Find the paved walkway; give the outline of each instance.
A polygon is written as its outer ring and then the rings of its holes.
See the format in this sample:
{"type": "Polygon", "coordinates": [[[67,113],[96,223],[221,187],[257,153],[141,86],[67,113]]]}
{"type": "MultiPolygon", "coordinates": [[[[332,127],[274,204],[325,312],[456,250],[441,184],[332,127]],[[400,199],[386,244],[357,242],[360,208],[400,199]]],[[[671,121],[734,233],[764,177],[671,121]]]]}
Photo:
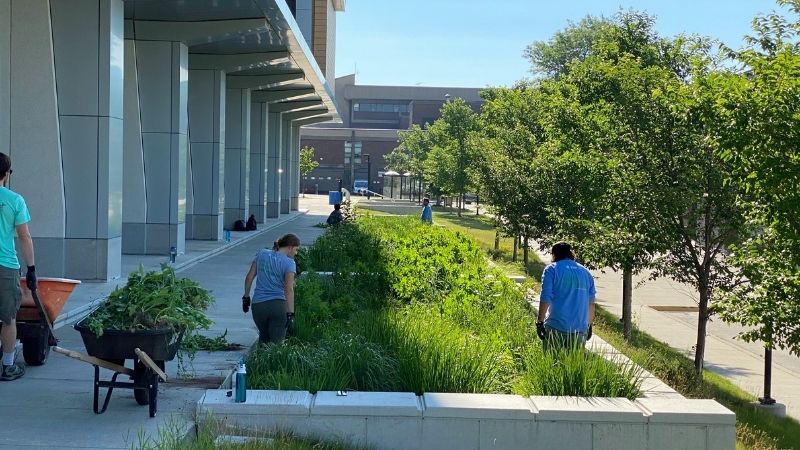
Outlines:
{"type": "MultiPolygon", "coordinates": [[[[174,427],[185,430],[192,422],[196,404],[206,388],[216,388],[246,350],[233,352],[199,352],[190,371],[192,378],[178,379],[178,359],[167,364],[169,383],[163,384],[158,396],[158,416],[152,419],[148,417],[147,407],[136,405],[132,390],[114,389],[108,409],[104,414],[95,415],[92,410],[93,366],[52,352],[46,364],[39,367],[29,367],[25,376],[13,382],[0,383],[0,407],[3,411],[3,437],[0,441],[0,448],[97,449],[138,448],[143,443],[142,436],[156,436],[159,428],[174,427]]],[[[276,238],[287,232],[297,233],[303,243],[312,243],[324,230],[313,226],[324,221],[330,211],[326,197],[310,196],[300,201],[301,213],[294,213],[270,221],[254,233],[233,233],[231,243],[189,241],[187,254],[178,258],[176,266],[181,276],[192,278],[211,291],[217,300],[207,313],[214,321],[213,328],[204,334],[214,337],[227,330],[228,341],[242,344],[247,348],[258,336],[250,315],[245,316],[241,310],[243,280],[253,256],[259,248],[270,247],[276,238]]],[[[117,286],[125,283],[124,278],[107,283],[84,283],[76,289],[59,319],[56,334],[62,347],[80,351],[84,349],[79,333],[68,326],[117,286]]],[[[127,273],[136,269],[140,262],[151,269],[166,261],[166,257],[140,257],[126,255],[123,259],[123,271],[127,273]]],[[[101,375],[104,379],[110,378],[111,372],[102,368],[101,375]]]]}

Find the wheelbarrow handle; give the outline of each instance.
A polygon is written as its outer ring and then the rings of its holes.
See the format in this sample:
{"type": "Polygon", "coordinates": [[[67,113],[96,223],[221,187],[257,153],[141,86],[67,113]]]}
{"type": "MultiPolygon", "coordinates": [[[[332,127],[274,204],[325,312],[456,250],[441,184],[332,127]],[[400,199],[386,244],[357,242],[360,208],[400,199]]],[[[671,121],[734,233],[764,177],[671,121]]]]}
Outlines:
{"type": "Polygon", "coordinates": [[[40,300],[38,296],[37,290],[34,286],[34,289],[30,290],[32,297],[42,319],[46,323],[50,333],[50,335],[55,342],[55,336],[52,322],[47,313],[40,300]]]}

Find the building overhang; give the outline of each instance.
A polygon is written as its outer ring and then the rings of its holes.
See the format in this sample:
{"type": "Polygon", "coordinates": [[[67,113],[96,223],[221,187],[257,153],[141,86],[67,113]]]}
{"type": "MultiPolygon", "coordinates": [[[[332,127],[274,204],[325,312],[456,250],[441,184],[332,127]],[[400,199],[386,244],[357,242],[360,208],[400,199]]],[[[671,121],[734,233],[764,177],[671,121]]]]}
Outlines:
{"type": "Polygon", "coordinates": [[[345,10],[345,0],[333,0],[332,3],[335,11],[340,12],[346,11],[345,10]]]}
{"type": "MultiPolygon", "coordinates": [[[[285,1],[281,0],[220,1],[215,0],[125,0],[125,39],[134,39],[184,42],[188,47],[190,68],[215,69],[227,71],[234,87],[263,89],[299,83],[314,89],[313,94],[334,122],[341,122],[332,87],[327,82],[285,1]]],[[[344,9],[344,0],[334,1],[334,7],[344,9]]]]}

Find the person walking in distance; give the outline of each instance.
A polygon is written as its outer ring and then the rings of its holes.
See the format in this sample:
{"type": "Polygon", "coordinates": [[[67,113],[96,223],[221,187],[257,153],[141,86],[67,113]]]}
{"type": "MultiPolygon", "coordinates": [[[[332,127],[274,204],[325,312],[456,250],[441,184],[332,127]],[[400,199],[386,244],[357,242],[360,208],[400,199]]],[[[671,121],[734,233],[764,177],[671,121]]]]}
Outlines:
{"type": "Polygon", "coordinates": [[[286,337],[287,331],[292,334],[294,323],[294,285],[296,270],[296,264],[294,258],[300,247],[300,240],[295,234],[286,234],[276,241],[272,250],[263,249],[259,251],[255,257],[245,278],[244,293],[242,300],[243,310],[246,314],[252,305],[253,319],[259,331],[259,343],[282,343],[286,337]],[[251,301],[250,293],[253,280],[257,281],[251,301]]]}
{"type": "Polygon", "coordinates": [[[423,207],[422,212],[420,217],[423,222],[430,224],[432,223],[432,209],[430,205],[430,202],[429,198],[423,198],[423,207]]]}
{"type": "Polygon", "coordinates": [[[592,324],[594,319],[596,290],[593,277],[587,268],[575,261],[575,253],[567,242],[557,242],[551,250],[553,262],[544,269],[537,324],[537,334],[542,339],[545,350],[563,348],[584,347],[586,341],[592,337],[592,324]]]}
{"type": "Polygon", "coordinates": [[[32,290],[36,289],[36,279],[33,244],[28,227],[30,215],[23,197],[7,188],[12,173],[10,156],[0,152],[0,319],[2,326],[0,333],[0,343],[2,343],[2,370],[0,380],[7,381],[14,380],[24,375],[25,371],[24,367],[16,363],[16,354],[15,349],[17,334],[15,318],[21,303],[21,293],[19,279],[20,264],[17,255],[15,244],[15,234],[19,239],[21,250],[27,263],[26,282],[28,288],[32,290]]]}

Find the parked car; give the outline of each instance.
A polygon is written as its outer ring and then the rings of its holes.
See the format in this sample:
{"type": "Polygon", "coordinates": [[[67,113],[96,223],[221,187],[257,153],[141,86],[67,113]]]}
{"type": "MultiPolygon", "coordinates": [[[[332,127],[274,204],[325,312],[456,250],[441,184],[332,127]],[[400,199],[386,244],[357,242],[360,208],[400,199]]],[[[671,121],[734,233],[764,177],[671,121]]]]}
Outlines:
{"type": "Polygon", "coordinates": [[[360,195],[366,195],[369,188],[368,181],[369,180],[355,180],[354,183],[353,189],[353,193],[360,195]]]}

